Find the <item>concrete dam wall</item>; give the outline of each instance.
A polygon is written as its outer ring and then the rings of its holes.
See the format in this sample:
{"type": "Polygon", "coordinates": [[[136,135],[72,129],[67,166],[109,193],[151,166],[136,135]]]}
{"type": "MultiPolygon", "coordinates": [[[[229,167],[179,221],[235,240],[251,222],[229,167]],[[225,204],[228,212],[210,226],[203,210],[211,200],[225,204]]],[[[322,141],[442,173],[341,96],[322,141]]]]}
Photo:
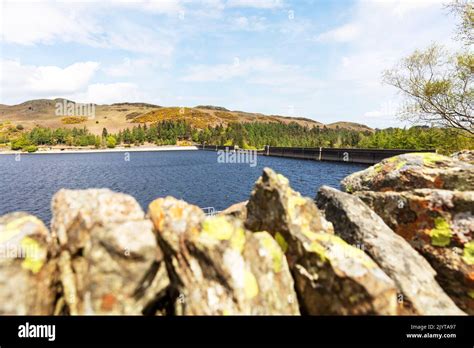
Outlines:
{"type": "MultiPolygon", "coordinates": [[[[435,150],[419,150],[397,149],[368,149],[346,148],[326,148],[322,147],[318,148],[286,147],[278,147],[266,146],[264,150],[259,150],[257,154],[267,156],[273,156],[322,161],[332,161],[354,163],[375,164],[386,158],[406,153],[421,152],[435,152],[435,150]]],[[[204,145],[200,145],[198,149],[203,150],[211,151],[226,150],[231,151],[237,149],[232,146],[204,145]]]]}

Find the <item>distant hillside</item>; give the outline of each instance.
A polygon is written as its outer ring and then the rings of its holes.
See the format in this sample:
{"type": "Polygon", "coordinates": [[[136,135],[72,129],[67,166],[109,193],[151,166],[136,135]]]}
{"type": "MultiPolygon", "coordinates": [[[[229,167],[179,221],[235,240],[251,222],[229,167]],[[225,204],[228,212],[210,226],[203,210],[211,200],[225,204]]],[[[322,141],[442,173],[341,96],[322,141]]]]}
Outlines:
{"type": "Polygon", "coordinates": [[[357,123],[352,122],[348,122],[338,121],[340,122],[336,122],[325,125],[329,128],[335,129],[336,128],[346,129],[360,131],[368,131],[372,132],[374,130],[373,129],[365,125],[357,123]]]}
{"type": "Polygon", "coordinates": [[[201,109],[215,110],[220,111],[231,111],[226,108],[218,106],[208,105],[199,105],[194,108],[201,109]]]}
{"type": "MultiPolygon", "coordinates": [[[[310,128],[318,126],[322,128],[325,124],[303,117],[290,117],[275,115],[268,115],[239,111],[231,111],[223,107],[208,105],[200,105],[193,108],[181,107],[164,107],[147,103],[116,103],[109,105],[95,105],[95,118],[71,118],[67,116],[57,116],[55,111],[57,102],[64,103],[65,99],[41,99],[28,101],[17,105],[0,105],[0,121],[10,121],[14,124],[20,124],[27,129],[32,128],[36,125],[54,128],[63,127],[70,128],[74,127],[85,126],[94,134],[101,134],[103,128],[107,128],[108,131],[114,133],[140,123],[151,123],[164,120],[185,120],[194,126],[201,129],[207,126],[225,125],[236,122],[243,123],[257,122],[286,124],[293,122],[310,128]]],[[[373,131],[370,127],[356,123],[346,122],[335,122],[325,127],[365,131],[373,131]]]]}

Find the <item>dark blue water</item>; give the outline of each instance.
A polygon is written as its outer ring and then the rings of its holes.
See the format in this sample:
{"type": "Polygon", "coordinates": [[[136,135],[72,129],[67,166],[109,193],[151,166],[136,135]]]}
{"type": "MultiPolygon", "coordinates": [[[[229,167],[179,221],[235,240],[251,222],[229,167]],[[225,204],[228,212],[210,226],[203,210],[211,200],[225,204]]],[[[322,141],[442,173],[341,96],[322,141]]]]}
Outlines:
{"type": "Polygon", "coordinates": [[[218,210],[224,209],[232,204],[247,200],[255,182],[261,174],[264,167],[269,167],[289,178],[292,187],[307,196],[314,197],[317,190],[322,184],[338,187],[340,180],[351,173],[365,168],[365,165],[301,160],[259,156],[256,167],[251,167],[247,164],[217,163],[217,153],[205,151],[172,151],[168,152],[129,152],[130,161],[125,161],[125,153],[59,154],[44,154],[22,155],[20,161],[15,161],[15,155],[0,155],[0,215],[15,211],[24,211],[34,214],[46,222],[51,220],[50,203],[52,195],[61,188],[79,189],[92,188],[108,188],[134,196],[145,210],[150,202],[156,198],[170,195],[201,207],[213,207],[218,210]]]}

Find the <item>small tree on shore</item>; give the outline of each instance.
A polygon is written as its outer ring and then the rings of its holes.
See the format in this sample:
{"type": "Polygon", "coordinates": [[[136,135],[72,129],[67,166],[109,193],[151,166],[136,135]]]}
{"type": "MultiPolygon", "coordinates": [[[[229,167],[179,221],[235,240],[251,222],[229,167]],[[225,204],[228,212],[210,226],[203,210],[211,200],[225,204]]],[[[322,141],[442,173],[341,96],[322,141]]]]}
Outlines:
{"type": "Polygon", "coordinates": [[[95,136],[95,140],[94,143],[96,149],[97,147],[97,149],[101,147],[101,138],[99,136],[95,136]]]}
{"type": "Polygon", "coordinates": [[[458,37],[467,44],[467,49],[450,55],[442,46],[434,44],[424,50],[418,50],[398,63],[393,69],[388,70],[383,73],[384,82],[395,87],[407,98],[407,102],[400,112],[401,119],[429,125],[446,127],[460,130],[472,137],[474,136],[474,54],[471,47],[474,29],[474,6],[468,2],[459,0],[450,5],[454,12],[462,17],[462,21],[458,29],[459,33],[458,37]]]}
{"type": "Polygon", "coordinates": [[[115,148],[116,146],[116,142],[117,144],[115,137],[113,136],[108,136],[107,139],[107,147],[110,148],[115,148]]]}

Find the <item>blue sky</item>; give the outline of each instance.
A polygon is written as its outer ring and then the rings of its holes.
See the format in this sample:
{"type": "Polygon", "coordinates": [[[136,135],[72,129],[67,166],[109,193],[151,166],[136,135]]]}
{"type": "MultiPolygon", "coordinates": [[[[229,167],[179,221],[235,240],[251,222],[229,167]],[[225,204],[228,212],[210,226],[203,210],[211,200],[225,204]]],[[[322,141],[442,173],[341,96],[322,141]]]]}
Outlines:
{"type": "Polygon", "coordinates": [[[127,101],[142,101],[167,106],[193,106],[201,104],[221,105],[233,110],[306,117],[327,123],[343,120],[358,122],[381,128],[402,124],[395,118],[400,99],[392,88],[381,84],[381,72],[417,48],[424,48],[434,41],[451,46],[456,22],[437,0],[215,0],[103,1],[72,1],[2,2],[0,13],[1,42],[0,103],[15,104],[29,99],[63,97],[82,102],[108,103],[127,101]]]}

